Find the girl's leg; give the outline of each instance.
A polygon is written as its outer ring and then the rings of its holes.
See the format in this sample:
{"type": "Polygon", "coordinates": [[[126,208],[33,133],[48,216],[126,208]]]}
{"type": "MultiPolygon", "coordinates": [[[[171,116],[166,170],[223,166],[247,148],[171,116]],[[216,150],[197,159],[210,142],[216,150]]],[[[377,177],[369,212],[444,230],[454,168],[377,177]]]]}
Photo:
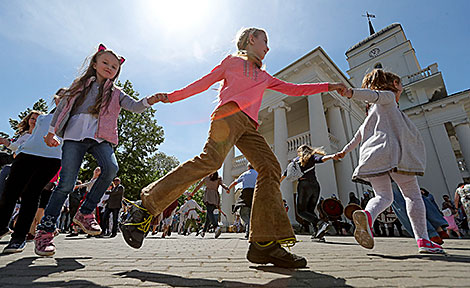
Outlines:
{"type": "Polygon", "coordinates": [[[372,177],[367,179],[371,184],[375,193],[375,197],[371,198],[365,209],[368,213],[369,212],[373,223],[378,215],[391,205],[393,201],[393,195],[390,176],[387,174],[382,176],[372,177]]]}
{"type": "Polygon", "coordinates": [[[83,214],[91,214],[96,207],[106,190],[112,182],[118,171],[118,164],[114,152],[114,150],[109,142],[104,141],[100,143],[95,142],[95,144],[90,147],[88,151],[97,161],[98,164],[101,169],[101,173],[92,187],[90,191],[87,195],[82,205],[79,210],[83,214]]]}
{"type": "Polygon", "coordinates": [[[62,149],[62,168],[60,172],[60,180],[58,186],[54,190],[50,198],[43,217],[40,224],[38,226],[38,230],[43,230],[47,232],[54,232],[56,228],[56,223],[61,211],[63,205],[68,195],[74,188],[78,175],[79,170],[85,154],[88,149],[88,145],[82,141],[73,141],[65,140],[62,149]]]}
{"type": "Polygon", "coordinates": [[[391,173],[391,177],[398,185],[405,199],[407,211],[416,240],[421,239],[429,240],[427,229],[426,212],[425,206],[422,198],[416,176],[413,176],[395,173],[391,173]]]}
{"type": "Polygon", "coordinates": [[[209,136],[206,142],[202,153],[192,159],[185,162],[169,173],[164,177],[146,187],[142,191],[141,196],[143,205],[151,214],[156,215],[160,213],[180,196],[189,187],[194,183],[217,170],[221,167],[226,156],[238,139],[244,132],[250,120],[238,107],[233,101],[218,108],[214,113],[212,118],[209,132],[209,136]]]}
{"type": "Polygon", "coordinates": [[[291,224],[284,207],[280,190],[280,183],[281,169],[276,157],[267,143],[265,139],[257,130],[254,122],[247,117],[245,118],[251,122],[246,123],[247,128],[245,133],[241,136],[236,145],[258,173],[258,176],[253,196],[250,224],[250,233],[249,242],[256,242],[291,239],[295,238],[291,224]]]}
{"type": "Polygon", "coordinates": [[[319,189],[315,189],[312,187],[313,183],[304,180],[300,180],[298,184],[297,205],[297,212],[299,216],[309,222],[315,227],[317,226],[318,220],[317,216],[309,211],[308,207],[316,207],[316,203],[318,199],[319,191],[319,189]]]}

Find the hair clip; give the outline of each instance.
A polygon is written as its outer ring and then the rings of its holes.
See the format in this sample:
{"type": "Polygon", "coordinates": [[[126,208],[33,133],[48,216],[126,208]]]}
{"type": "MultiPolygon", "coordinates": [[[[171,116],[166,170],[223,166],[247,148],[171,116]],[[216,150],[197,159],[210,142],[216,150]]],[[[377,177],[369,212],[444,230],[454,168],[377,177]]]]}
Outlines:
{"type": "Polygon", "coordinates": [[[121,65],[125,62],[125,58],[121,56],[120,56],[119,60],[121,65]]]}

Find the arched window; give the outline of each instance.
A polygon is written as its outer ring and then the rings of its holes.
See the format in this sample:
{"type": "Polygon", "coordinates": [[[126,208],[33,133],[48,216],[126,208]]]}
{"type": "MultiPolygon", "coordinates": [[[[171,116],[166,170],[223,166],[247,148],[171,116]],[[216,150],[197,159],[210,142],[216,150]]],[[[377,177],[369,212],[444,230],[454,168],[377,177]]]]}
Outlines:
{"type": "Polygon", "coordinates": [[[382,69],[383,67],[381,63],[376,63],[378,64],[375,64],[374,68],[377,69],[382,69]]]}

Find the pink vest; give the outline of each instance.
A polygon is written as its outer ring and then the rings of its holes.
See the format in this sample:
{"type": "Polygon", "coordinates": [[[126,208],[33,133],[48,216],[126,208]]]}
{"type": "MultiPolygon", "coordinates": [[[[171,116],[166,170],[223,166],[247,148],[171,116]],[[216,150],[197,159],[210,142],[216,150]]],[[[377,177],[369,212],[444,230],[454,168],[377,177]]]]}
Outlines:
{"type": "MultiPolygon", "coordinates": [[[[118,145],[118,138],[117,123],[121,107],[120,104],[120,97],[121,91],[118,87],[114,86],[112,80],[107,80],[103,88],[104,91],[109,91],[110,86],[113,85],[111,89],[112,92],[110,102],[105,106],[102,104],[98,118],[98,126],[95,137],[101,138],[115,145],[118,145]]],[[[67,104],[59,115],[55,127],[55,133],[62,138],[65,130],[65,125],[69,119],[71,110],[76,100],[78,93],[76,95],[70,98],[67,104]]],[[[86,87],[88,87],[95,79],[92,77],[86,81],[86,87]]]]}

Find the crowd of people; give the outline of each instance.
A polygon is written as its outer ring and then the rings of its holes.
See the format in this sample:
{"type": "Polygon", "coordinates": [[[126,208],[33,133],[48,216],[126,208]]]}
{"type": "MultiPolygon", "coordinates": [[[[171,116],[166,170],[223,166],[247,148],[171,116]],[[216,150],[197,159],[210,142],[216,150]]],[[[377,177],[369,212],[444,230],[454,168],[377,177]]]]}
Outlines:
{"type": "Polygon", "coordinates": [[[241,29],[236,40],[237,52],[224,58],[211,72],[188,86],[170,93],[159,93],[137,100],[126,94],[114,84],[126,59],[101,44],[91,57],[85,70],[69,87],[59,89],[54,96],[56,108],[47,115],[33,110],[18,126],[18,139],[14,142],[2,138],[0,143],[14,151],[16,156],[2,170],[0,182],[0,238],[13,232],[4,253],[22,252],[28,239],[34,238],[36,255],[53,256],[57,250],[54,238],[58,231],[68,232],[71,238],[82,231],[91,237],[115,237],[120,229],[126,244],[139,249],[151,228],[154,235],[159,229],[166,238],[176,229],[185,236],[193,231],[202,237],[212,230],[216,239],[223,233],[218,220],[226,213],[221,209],[219,186],[228,192],[241,182],[241,194],[232,212],[236,214],[234,226],[240,231],[245,230],[249,244],[247,260],[256,264],[273,264],[280,267],[303,268],[308,260],[283,248],[297,242],[281,195],[280,182],[285,178],[297,182],[295,213],[307,226],[314,239],[324,240],[331,223],[338,233],[345,234],[353,228],[356,241],[364,248],[371,249],[375,246],[374,236],[387,232],[374,224],[381,214],[394,212],[406,231],[416,238],[419,253],[445,253],[441,245],[446,235],[456,233],[460,238],[465,217],[470,213],[470,185],[459,185],[452,204],[448,196],[440,209],[427,191],[418,186],[417,176],[423,175],[425,167],[425,148],[418,129],[396,105],[403,90],[400,76],[377,68],[364,76],[362,88],[349,88],[341,83],[317,83],[295,84],[282,81],[263,70],[263,60],[269,50],[267,34],[262,28],[241,29]],[[138,114],[157,102],[174,103],[204,91],[217,82],[221,82],[218,105],[211,116],[209,134],[202,153],[178,166],[166,175],[142,189],[141,200],[131,201],[123,198],[125,191],[117,174],[119,169],[113,147],[118,143],[117,122],[121,108],[138,114]],[[333,90],[347,98],[368,103],[368,115],[350,142],[341,151],[328,155],[321,149],[303,145],[298,148],[298,156],[287,168],[283,175],[276,157],[259,130],[258,114],[265,89],[271,89],[290,96],[304,96],[333,90]],[[360,206],[352,215],[352,223],[348,223],[337,215],[334,219],[317,206],[339,199],[322,199],[314,166],[329,160],[339,160],[359,145],[359,162],[352,176],[352,180],[371,185],[373,190],[364,195],[362,200],[350,194],[350,203],[360,206]],[[217,173],[233,145],[237,147],[249,162],[247,171],[227,187],[217,173]],[[82,183],[78,182],[79,171],[86,153],[92,154],[98,165],[91,180],[82,183]],[[193,194],[204,186],[203,207],[193,199],[193,194]],[[178,197],[186,194],[186,201],[178,208],[178,197]],[[202,226],[200,213],[205,213],[205,221],[202,226]],[[187,189],[199,182],[192,193],[187,189]]]}

